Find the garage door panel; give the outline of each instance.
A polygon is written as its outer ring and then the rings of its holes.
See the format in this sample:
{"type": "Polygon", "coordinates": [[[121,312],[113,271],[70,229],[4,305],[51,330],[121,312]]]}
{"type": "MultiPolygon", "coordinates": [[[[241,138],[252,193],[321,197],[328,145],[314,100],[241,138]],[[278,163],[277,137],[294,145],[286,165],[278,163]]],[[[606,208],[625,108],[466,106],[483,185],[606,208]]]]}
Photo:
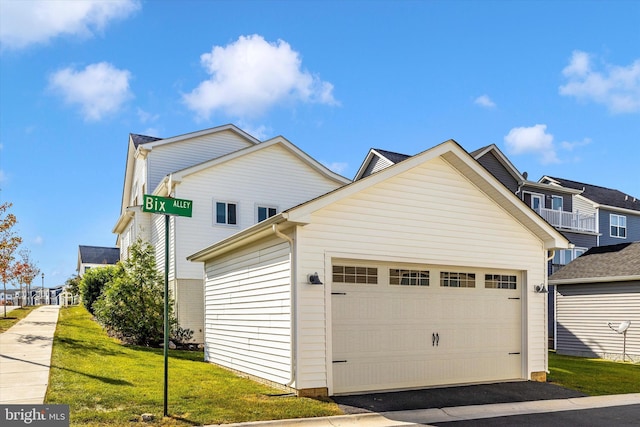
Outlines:
{"type": "MultiPolygon", "coordinates": [[[[517,379],[522,377],[522,359],[520,354],[522,346],[520,284],[517,289],[486,289],[482,283],[483,274],[480,270],[476,274],[478,280],[475,288],[453,288],[441,287],[433,275],[429,286],[394,286],[384,283],[384,274],[380,275],[380,283],[374,285],[352,284],[332,284],[332,325],[333,347],[333,366],[333,393],[340,393],[397,389],[450,384],[517,379]]],[[[390,266],[380,265],[379,272],[390,266]]]]}

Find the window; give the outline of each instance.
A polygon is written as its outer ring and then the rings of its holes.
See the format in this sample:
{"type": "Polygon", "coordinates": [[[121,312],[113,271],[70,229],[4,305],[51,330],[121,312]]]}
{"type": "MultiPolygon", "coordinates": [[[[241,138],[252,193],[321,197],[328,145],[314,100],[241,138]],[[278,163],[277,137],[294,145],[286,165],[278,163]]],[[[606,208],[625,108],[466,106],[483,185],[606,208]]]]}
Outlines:
{"type": "Polygon", "coordinates": [[[333,265],[333,282],[340,283],[374,284],[378,284],[377,275],[377,268],[349,266],[343,266],[333,265]]]}
{"type": "Polygon", "coordinates": [[[389,277],[390,285],[417,286],[429,286],[429,271],[415,270],[391,269],[389,271],[389,277]]]}
{"type": "Polygon", "coordinates": [[[626,216],[618,215],[614,214],[610,214],[610,233],[611,237],[626,238],[626,216]]]}
{"type": "Polygon", "coordinates": [[[485,288],[502,289],[509,289],[513,290],[517,289],[517,277],[514,275],[507,275],[489,274],[485,274],[485,288]]]}
{"type": "Polygon", "coordinates": [[[475,274],[473,273],[444,272],[440,272],[440,287],[460,287],[475,288],[475,274]]]}
{"type": "Polygon", "coordinates": [[[262,221],[268,218],[273,216],[277,214],[277,209],[274,207],[262,206],[258,206],[257,211],[258,222],[262,221]]]}
{"type": "Polygon", "coordinates": [[[527,192],[523,192],[523,199],[527,205],[528,204],[534,211],[539,211],[539,209],[544,207],[543,198],[541,195],[527,192]]]}
{"type": "Polygon", "coordinates": [[[552,209],[554,210],[558,210],[562,211],[563,209],[563,198],[560,196],[552,196],[552,209]]]}
{"type": "Polygon", "coordinates": [[[567,264],[572,261],[579,256],[586,252],[586,248],[573,248],[575,249],[557,250],[556,249],[552,263],[552,264],[562,266],[567,264]]]}
{"type": "Polygon", "coordinates": [[[222,224],[237,225],[237,206],[235,203],[223,202],[215,202],[215,224],[222,224]]]}

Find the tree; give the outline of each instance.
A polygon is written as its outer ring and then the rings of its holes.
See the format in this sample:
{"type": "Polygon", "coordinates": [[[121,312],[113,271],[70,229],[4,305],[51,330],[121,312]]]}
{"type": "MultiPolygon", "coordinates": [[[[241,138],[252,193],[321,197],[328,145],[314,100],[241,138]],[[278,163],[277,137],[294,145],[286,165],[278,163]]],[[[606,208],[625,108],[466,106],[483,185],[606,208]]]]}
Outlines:
{"type": "Polygon", "coordinates": [[[22,239],[12,230],[17,221],[15,215],[7,211],[13,206],[8,201],[0,205],[0,277],[3,283],[3,293],[4,317],[6,317],[6,283],[14,279],[15,271],[15,252],[20,244],[22,243],[22,239]]]}
{"type": "Polygon", "coordinates": [[[130,247],[130,257],[123,262],[123,273],[107,283],[98,299],[93,305],[94,313],[98,321],[102,324],[119,338],[128,343],[140,345],[155,345],[163,342],[164,332],[164,283],[163,278],[156,268],[154,248],[147,242],[142,242],[139,238],[136,243],[130,247]]]}
{"type": "Polygon", "coordinates": [[[117,277],[121,276],[125,273],[121,264],[116,265],[112,265],[92,268],[86,271],[79,283],[79,291],[83,304],[90,313],[94,314],[94,304],[101,294],[105,286],[117,277]]]}
{"type": "Polygon", "coordinates": [[[20,285],[21,291],[22,295],[22,286],[23,284],[29,289],[32,283],[35,278],[40,272],[40,270],[31,259],[30,252],[28,249],[23,249],[19,251],[20,260],[15,263],[14,269],[14,273],[15,277],[20,285]]]}
{"type": "Polygon", "coordinates": [[[65,290],[71,294],[72,295],[79,295],[80,293],[80,286],[81,280],[80,276],[76,275],[74,275],[65,281],[65,285],[64,286],[65,290]]]}

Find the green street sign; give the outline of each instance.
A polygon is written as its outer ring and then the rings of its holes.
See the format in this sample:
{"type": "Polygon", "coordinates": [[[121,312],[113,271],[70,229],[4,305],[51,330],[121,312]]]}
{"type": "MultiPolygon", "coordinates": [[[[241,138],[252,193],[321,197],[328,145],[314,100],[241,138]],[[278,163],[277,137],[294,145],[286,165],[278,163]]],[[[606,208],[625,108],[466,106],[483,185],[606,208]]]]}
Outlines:
{"type": "Polygon", "coordinates": [[[188,217],[192,217],[193,202],[189,200],[163,197],[151,195],[143,195],[143,206],[142,208],[143,212],[157,213],[162,214],[188,217]]]}

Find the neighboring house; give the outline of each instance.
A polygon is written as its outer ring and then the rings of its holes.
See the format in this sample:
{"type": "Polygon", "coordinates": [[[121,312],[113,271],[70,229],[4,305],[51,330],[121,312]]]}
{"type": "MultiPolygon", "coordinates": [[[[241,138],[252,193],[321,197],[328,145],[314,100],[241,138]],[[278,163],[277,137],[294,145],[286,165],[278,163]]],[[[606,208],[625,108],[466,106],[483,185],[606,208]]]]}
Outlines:
{"type": "Polygon", "coordinates": [[[116,247],[108,247],[86,246],[80,245],[78,249],[78,255],[77,268],[78,276],[82,277],[90,268],[103,267],[107,265],[115,265],[120,259],[120,249],[116,247]]]}
{"type": "Polygon", "coordinates": [[[261,142],[233,125],[227,125],[165,139],[154,138],[132,134],[129,139],[120,218],[113,229],[123,260],[128,256],[128,249],[139,238],[152,244],[155,250],[158,269],[164,271],[165,259],[165,229],[163,215],[142,212],[141,206],[144,194],[192,200],[192,217],[170,217],[170,235],[169,284],[174,300],[174,309],[180,326],[194,330],[194,341],[203,343],[204,315],[202,266],[185,260],[187,255],[215,241],[225,238],[302,202],[348,184],[350,180],[332,172],[281,136],[261,142]]]}
{"type": "Polygon", "coordinates": [[[545,303],[547,251],[568,248],[568,241],[499,182],[454,141],[449,141],[324,195],[294,207],[190,255],[189,260],[205,263],[205,360],[293,389],[299,395],[326,395],[454,384],[518,380],[544,380],[548,369],[545,303]]]}
{"type": "Polygon", "coordinates": [[[630,360],[640,363],[640,241],[592,248],[581,256],[549,277],[549,283],[556,286],[556,317],[557,321],[556,342],[556,351],[560,354],[630,360]],[[630,325],[625,334],[613,330],[630,321],[630,325]]]}

